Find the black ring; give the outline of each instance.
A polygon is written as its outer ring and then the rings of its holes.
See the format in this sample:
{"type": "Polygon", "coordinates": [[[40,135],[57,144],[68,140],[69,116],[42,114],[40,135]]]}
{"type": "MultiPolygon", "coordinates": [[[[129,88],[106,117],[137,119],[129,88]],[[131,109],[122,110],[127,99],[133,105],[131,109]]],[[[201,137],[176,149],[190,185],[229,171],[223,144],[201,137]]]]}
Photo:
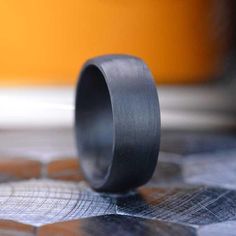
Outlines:
{"type": "Polygon", "coordinates": [[[139,186],[147,182],[151,177],[156,165],[159,151],[160,137],[160,112],[157,91],[151,74],[144,62],[140,59],[135,57],[123,55],[109,55],[92,59],[86,62],[81,71],[77,87],[76,96],[76,106],[75,117],[76,137],[81,167],[87,180],[94,189],[98,191],[115,192],[123,192],[139,186]]]}

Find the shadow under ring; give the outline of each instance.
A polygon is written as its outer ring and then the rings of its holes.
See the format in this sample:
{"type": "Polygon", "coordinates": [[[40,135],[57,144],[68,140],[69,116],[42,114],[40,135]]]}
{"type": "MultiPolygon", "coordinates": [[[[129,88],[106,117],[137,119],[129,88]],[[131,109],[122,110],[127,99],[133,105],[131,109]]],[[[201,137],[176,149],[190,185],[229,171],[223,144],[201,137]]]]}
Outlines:
{"type": "Polygon", "coordinates": [[[160,139],[160,112],[157,92],[156,87],[151,74],[144,62],[140,59],[135,57],[124,55],[109,55],[91,59],[84,64],[79,77],[76,93],[75,126],[76,142],[80,161],[80,165],[85,176],[92,188],[98,191],[113,192],[124,192],[144,184],[150,179],[156,166],[159,151],[160,139]]]}

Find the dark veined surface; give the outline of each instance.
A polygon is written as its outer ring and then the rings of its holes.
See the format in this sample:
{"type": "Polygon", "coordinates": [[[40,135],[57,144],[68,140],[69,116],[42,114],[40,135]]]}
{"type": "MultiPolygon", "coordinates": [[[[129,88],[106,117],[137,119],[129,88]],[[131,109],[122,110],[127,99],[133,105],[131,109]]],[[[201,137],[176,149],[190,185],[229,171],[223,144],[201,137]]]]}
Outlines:
{"type": "Polygon", "coordinates": [[[163,132],[159,163],[152,179],[144,186],[135,191],[122,195],[107,194],[94,192],[85,182],[81,173],[78,169],[79,163],[77,162],[72,130],[42,130],[40,131],[1,131],[0,136],[0,182],[0,235],[89,235],[190,235],[235,235],[236,228],[236,137],[232,134],[222,134],[187,132],[163,132]]]}

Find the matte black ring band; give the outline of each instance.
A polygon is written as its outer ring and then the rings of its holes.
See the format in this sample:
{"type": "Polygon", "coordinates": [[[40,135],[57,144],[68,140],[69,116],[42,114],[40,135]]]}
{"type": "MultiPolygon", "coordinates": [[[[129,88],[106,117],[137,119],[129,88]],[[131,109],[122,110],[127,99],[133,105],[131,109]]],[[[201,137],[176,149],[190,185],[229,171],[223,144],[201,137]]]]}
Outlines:
{"type": "Polygon", "coordinates": [[[76,108],[75,115],[76,137],[80,160],[80,164],[86,178],[94,189],[98,191],[115,192],[123,192],[139,186],[147,182],[151,177],[156,165],[159,151],[160,137],[160,112],[157,91],[151,73],[143,61],[135,57],[123,55],[109,55],[92,59],[86,62],[81,71],[79,78],[76,94],[76,108]]]}

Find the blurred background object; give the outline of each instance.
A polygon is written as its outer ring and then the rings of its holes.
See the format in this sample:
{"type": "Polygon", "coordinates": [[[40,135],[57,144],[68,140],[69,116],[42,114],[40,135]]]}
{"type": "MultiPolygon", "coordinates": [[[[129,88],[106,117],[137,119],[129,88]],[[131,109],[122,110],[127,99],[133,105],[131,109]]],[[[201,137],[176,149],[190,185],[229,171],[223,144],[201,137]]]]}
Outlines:
{"type": "Polygon", "coordinates": [[[232,43],[232,1],[206,0],[161,0],[157,1],[153,0],[120,0],[116,1],[102,0],[89,0],[85,1],[71,0],[66,1],[44,0],[37,1],[25,0],[20,1],[14,0],[1,0],[0,5],[0,23],[1,33],[0,48],[1,52],[0,61],[0,82],[4,85],[33,85],[37,84],[64,85],[74,85],[76,76],[82,63],[89,58],[97,55],[111,53],[125,53],[135,55],[144,59],[151,68],[158,83],[185,83],[205,81],[223,75],[225,60],[229,54],[229,50],[232,43]]]}
{"type": "Polygon", "coordinates": [[[235,82],[236,60],[235,2],[231,0],[222,1],[218,0],[145,0],[120,0],[116,1],[102,0],[70,0],[66,1],[44,0],[37,1],[25,0],[1,0],[0,5],[0,51],[0,98],[1,108],[0,127],[5,128],[21,127],[66,126],[73,126],[73,109],[74,89],[77,76],[81,66],[87,59],[101,54],[120,53],[131,54],[141,57],[150,67],[159,86],[162,115],[162,123],[164,128],[194,129],[199,128],[232,128],[235,124],[235,97],[236,87],[235,82]]]}

